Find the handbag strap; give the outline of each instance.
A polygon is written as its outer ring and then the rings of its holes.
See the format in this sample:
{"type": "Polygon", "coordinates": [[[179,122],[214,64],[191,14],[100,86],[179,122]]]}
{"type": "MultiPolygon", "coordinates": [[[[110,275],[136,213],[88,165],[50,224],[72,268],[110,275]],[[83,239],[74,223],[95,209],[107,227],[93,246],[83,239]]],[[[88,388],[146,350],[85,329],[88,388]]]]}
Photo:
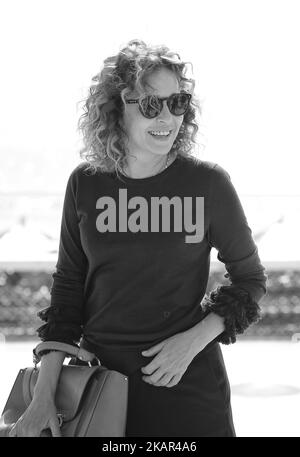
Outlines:
{"type": "MultiPolygon", "coordinates": [[[[35,366],[40,362],[41,358],[41,357],[40,353],[45,350],[56,350],[61,351],[66,353],[66,355],[73,356],[80,359],[80,352],[81,348],[76,346],[75,346],[65,343],[54,341],[47,341],[39,344],[33,349],[33,362],[35,366]]],[[[93,360],[99,361],[98,359],[95,355],[93,360]]]]}

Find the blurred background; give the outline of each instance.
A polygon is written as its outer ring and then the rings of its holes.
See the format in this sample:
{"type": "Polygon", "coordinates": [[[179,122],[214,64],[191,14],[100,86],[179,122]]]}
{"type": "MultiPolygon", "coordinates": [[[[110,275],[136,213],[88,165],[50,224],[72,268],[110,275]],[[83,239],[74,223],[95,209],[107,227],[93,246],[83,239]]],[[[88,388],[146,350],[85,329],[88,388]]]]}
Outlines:
{"type": "MultiPolygon", "coordinates": [[[[222,346],[232,387],[233,409],[238,436],[300,436],[296,412],[300,405],[300,242],[299,132],[300,80],[299,48],[300,36],[298,2],[290,0],[235,0],[159,1],[103,2],[99,0],[26,0],[3,0],[0,7],[1,66],[0,82],[0,156],[0,350],[4,360],[10,361],[10,374],[1,380],[0,410],[4,404],[18,369],[31,363],[31,349],[37,341],[35,331],[42,322],[36,318],[37,311],[49,305],[52,276],[57,258],[62,206],[66,183],[71,172],[80,161],[79,154],[81,139],[77,132],[77,122],[81,113],[80,102],[85,98],[93,76],[99,72],[106,57],[115,53],[131,39],[136,38],[155,44],[163,43],[180,54],[182,59],[192,62],[197,94],[203,102],[196,155],[205,160],[217,162],[228,171],[242,202],[262,262],[268,275],[268,292],[261,302],[263,320],[243,333],[234,345],[222,346]]],[[[217,261],[217,252],[213,249],[211,259],[211,273],[207,292],[219,284],[227,284],[223,264],[217,261]]]]}

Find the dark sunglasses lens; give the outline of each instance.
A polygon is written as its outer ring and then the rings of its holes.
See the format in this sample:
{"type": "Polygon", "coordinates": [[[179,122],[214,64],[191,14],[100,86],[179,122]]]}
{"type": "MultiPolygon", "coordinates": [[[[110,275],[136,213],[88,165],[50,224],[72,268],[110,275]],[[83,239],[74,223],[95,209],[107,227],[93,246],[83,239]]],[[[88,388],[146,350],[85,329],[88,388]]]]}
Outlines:
{"type": "Polygon", "coordinates": [[[190,99],[190,95],[188,94],[182,93],[180,94],[176,94],[172,96],[169,102],[169,108],[171,113],[178,116],[184,114],[187,110],[189,105],[190,99]]]}
{"type": "Polygon", "coordinates": [[[157,116],[161,111],[161,103],[159,99],[157,97],[153,96],[148,96],[143,99],[142,100],[140,104],[141,109],[145,117],[149,118],[153,118],[157,116]]]}

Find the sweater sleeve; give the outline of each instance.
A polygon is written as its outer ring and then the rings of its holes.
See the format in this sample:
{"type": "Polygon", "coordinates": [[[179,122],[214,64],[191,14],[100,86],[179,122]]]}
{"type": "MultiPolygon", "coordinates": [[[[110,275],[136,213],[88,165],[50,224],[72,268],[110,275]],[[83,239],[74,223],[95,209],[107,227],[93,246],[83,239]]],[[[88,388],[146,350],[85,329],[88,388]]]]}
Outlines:
{"type": "Polygon", "coordinates": [[[51,296],[50,306],[40,311],[37,315],[46,323],[37,329],[38,336],[44,341],[52,340],[77,345],[82,333],[82,313],[84,288],[87,266],[87,259],[82,247],[80,236],[79,225],[80,218],[78,216],[76,208],[76,201],[78,189],[78,174],[75,169],[71,174],[68,180],[65,193],[62,215],[58,257],[55,271],[52,276],[53,280],[50,292],[51,296]]]}
{"type": "Polygon", "coordinates": [[[211,217],[209,229],[209,242],[211,247],[215,247],[218,252],[217,259],[225,264],[227,272],[224,276],[230,280],[230,285],[219,286],[214,290],[210,292],[209,296],[205,296],[201,304],[204,310],[214,312],[224,318],[225,331],[215,339],[224,344],[235,343],[237,334],[241,334],[251,324],[258,321],[261,317],[258,303],[266,293],[266,286],[267,276],[259,258],[257,247],[252,237],[252,232],[249,226],[242,206],[236,191],[226,170],[216,164],[212,171],[210,198],[210,205],[211,217]]]}

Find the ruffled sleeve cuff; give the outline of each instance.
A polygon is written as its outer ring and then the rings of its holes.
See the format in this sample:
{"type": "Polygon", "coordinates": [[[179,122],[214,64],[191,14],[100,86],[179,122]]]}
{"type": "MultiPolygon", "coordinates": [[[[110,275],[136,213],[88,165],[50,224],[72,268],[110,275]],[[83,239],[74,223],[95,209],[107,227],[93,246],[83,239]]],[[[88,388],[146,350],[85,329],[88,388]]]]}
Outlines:
{"type": "Polygon", "coordinates": [[[225,330],[216,339],[216,341],[228,345],[236,342],[236,335],[241,334],[252,324],[257,322],[261,319],[260,308],[257,302],[253,300],[248,291],[238,286],[231,285],[229,286],[219,286],[214,290],[210,292],[209,297],[205,296],[201,304],[204,311],[210,311],[224,317],[225,330]]]}
{"type": "Polygon", "coordinates": [[[63,308],[51,305],[37,313],[38,317],[46,323],[37,329],[36,331],[39,337],[43,341],[55,341],[67,343],[77,347],[82,334],[81,320],[77,312],[70,307],[65,307],[63,308]]]}

